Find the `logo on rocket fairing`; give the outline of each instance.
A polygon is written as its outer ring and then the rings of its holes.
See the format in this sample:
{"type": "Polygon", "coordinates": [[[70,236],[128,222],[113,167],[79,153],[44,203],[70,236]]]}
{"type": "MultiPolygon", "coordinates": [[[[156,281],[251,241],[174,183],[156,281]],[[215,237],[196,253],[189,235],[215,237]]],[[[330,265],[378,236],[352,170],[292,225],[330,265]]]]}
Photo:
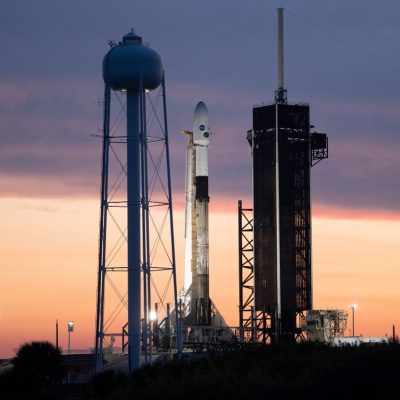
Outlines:
{"type": "Polygon", "coordinates": [[[205,129],[205,125],[200,125],[199,127],[200,131],[204,131],[205,129]]]}

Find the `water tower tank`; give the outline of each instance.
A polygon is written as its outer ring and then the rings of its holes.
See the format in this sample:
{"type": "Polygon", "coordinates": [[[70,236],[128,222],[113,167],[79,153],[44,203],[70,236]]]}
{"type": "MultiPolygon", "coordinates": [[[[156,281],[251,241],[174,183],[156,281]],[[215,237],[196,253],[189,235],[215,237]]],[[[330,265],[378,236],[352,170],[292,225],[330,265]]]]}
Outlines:
{"type": "Polygon", "coordinates": [[[112,90],[119,91],[124,90],[131,91],[140,90],[140,77],[142,76],[143,90],[154,90],[161,84],[163,73],[163,67],[161,59],[157,52],[151,49],[142,42],[142,38],[134,33],[131,32],[124,36],[122,44],[111,48],[104,58],[103,63],[103,78],[112,90]]]}

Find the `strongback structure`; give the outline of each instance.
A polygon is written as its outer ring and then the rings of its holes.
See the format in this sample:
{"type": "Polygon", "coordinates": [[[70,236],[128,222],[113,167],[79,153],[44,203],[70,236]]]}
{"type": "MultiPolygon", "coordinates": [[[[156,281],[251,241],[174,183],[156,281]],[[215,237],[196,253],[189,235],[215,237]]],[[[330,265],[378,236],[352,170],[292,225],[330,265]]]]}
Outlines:
{"type": "MultiPolygon", "coordinates": [[[[245,241],[253,248],[252,271],[252,304],[240,302],[240,325],[251,331],[253,340],[265,340],[268,336],[271,341],[294,340],[300,336],[302,331],[299,317],[303,315],[304,311],[312,309],[311,219],[310,170],[313,163],[327,157],[327,139],[325,134],[310,132],[310,112],[309,105],[288,103],[283,77],[283,9],[278,9],[278,88],[275,92],[275,102],[253,107],[253,128],[248,133],[247,137],[251,146],[253,161],[253,201],[252,238],[245,241]],[[246,311],[251,307],[251,323],[245,316],[246,311]]],[[[239,243],[240,270],[244,271],[248,257],[245,253],[246,248],[239,243]]],[[[239,238],[247,237],[241,226],[244,214],[239,204],[239,238]]],[[[240,291],[244,292],[247,283],[241,274],[240,291]]]]}
{"type": "MultiPolygon", "coordinates": [[[[113,43],[103,62],[103,78],[105,83],[102,172],[100,230],[95,349],[96,372],[101,371],[103,350],[108,344],[108,339],[118,336],[123,337],[122,348],[128,347],[130,371],[140,367],[143,354],[144,362],[151,362],[152,345],[155,338],[150,317],[155,312],[166,312],[165,295],[173,295],[176,304],[177,300],[170,173],[164,75],[161,57],[134,33],[130,31],[119,44],[113,43]],[[150,92],[158,88],[158,94],[150,98],[150,92]],[[152,301],[158,304],[157,310],[151,308],[152,301]],[[117,105],[115,111],[111,104],[117,105]],[[162,110],[159,116],[158,107],[162,110]]],[[[173,335],[177,351],[181,352],[181,343],[179,315],[175,313],[175,332],[168,331],[165,335],[173,335]]]]}

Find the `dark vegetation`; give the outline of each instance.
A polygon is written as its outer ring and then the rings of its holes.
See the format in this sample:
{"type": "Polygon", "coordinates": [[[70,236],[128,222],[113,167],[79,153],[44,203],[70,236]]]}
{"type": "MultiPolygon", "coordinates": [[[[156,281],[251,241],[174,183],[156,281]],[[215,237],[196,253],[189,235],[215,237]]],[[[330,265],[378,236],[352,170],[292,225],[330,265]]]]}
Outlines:
{"type": "Polygon", "coordinates": [[[168,364],[158,364],[140,369],[129,378],[108,371],[97,376],[92,383],[92,398],[96,400],[153,399],[283,399],[335,399],[339,398],[352,399],[400,399],[400,348],[399,344],[387,345],[335,348],[329,346],[309,343],[252,347],[229,353],[216,353],[191,361],[185,360],[168,364]]]}
{"type": "Polygon", "coordinates": [[[66,396],[66,391],[55,391],[65,373],[62,368],[60,352],[50,342],[33,342],[21,346],[13,362],[14,368],[0,375],[0,399],[47,399],[72,398],[100,400],[151,399],[194,399],[338,399],[400,399],[400,344],[335,348],[325,345],[310,343],[254,346],[226,353],[218,352],[187,357],[180,361],[161,363],[145,367],[128,376],[109,370],[97,375],[78,393],[66,396]]]}
{"type": "Polygon", "coordinates": [[[34,399],[49,399],[53,398],[54,386],[62,380],[66,374],[61,365],[62,359],[60,350],[56,348],[53,344],[47,341],[33,341],[30,343],[26,343],[20,346],[15,357],[12,361],[13,367],[8,370],[0,376],[0,398],[3,399],[23,400],[34,399]]]}

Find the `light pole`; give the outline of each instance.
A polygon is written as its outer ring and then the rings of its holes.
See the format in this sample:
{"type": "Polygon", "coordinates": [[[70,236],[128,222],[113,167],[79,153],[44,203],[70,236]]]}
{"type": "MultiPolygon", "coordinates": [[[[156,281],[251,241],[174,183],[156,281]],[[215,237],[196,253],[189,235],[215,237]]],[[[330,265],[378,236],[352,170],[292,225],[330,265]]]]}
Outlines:
{"type": "Polygon", "coordinates": [[[354,324],[354,309],[357,308],[357,304],[354,304],[349,306],[352,310],[352,316],[353,332],[353,337],[355,337],[354,324]]]}
{"type": "Polygon", "coordinates": [[[155,310],[150,312],[150,321],[151,321],[153,325],[152,329],[153,341],[150,339],[151,346],[158,347],[158,305],[159,304],[155,303],[155,310]]]}
{"type": "Polygon", "coordinates": [[[68,323],[68,332],[69,336],[68,343],[68,356],[70,353],[70,335],[72,331],[73,333],[74,329],[74,323],[75,322],[71,321],[69,322],[68,323]]]}

